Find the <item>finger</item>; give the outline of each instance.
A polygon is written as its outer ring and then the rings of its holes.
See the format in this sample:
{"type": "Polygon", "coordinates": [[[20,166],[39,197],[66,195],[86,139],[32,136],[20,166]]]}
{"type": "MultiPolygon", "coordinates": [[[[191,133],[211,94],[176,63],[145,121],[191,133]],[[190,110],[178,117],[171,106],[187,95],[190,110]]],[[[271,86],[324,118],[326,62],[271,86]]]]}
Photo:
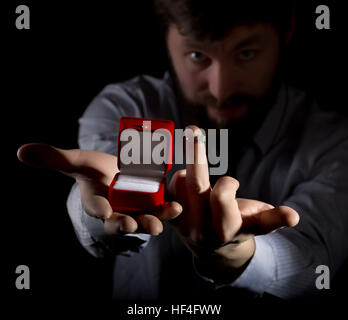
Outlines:
{"type": "Polygon", "coordinates": [[[173,198],[177,199],[178,197],[178,190],[181,190],[182,188],[186,188],[186,170],[178,170],[173,176],[168,186],[168,191],[173,198]]]}
{"type": "Polygon", "coordinates": [[[189,209],[185,223],[190,234],[190,237],[196,241],[201,241],[203,234],[202,234],[207,214],[209,211],[209,195],[211,190],[209,178],[209,171],[204,138],[205,138],[201,130],[195,126],[188,126],[185,131],[186,139],[186,188],[183,190],[179,190],[183,199],[187,199],[189,209]],[[184,192],[187,194],[182,194],[184,192]]]}
{"type": "Polygon", "coordinates": [[[17,155],[20,161],[34,167],[44,168],[57,170],[69,175],[75,175],[93,177],[103,175],[108,176],[112,176],[117,173],[117,157],[105,153],[94,151],[77,149],[65,150],[41,143],[32,143],[21,146],[18,150],[17,155]]]}
{"type": "Polygon", "coordinates": [[[293,227],[297,225],[300,219],[298,213],[293,209],[287,206],[280,206],[270,210],[263,211],[255,215],[245,218],[243,222],[243,230],[255,234],[267,234],[276,230],[283,227],[293,227]]]}
{"type": "Polygon", "coordinates": [[[153,235],[159,235],[163,230],[163,225],[161,221],[156,217],[153,215],[145,214],[141,214],[136,217],[136,220],[140,228],[141,228],[139,232],[146,231],[144,232],[153,235]]]}
{"type": "Polygon", "coordinates": [[[131,217],[125,214],[114,212],[113,212],[111,216],[107,219],[104,222],[104,229],[107,234],[118,234],[129,233],[133,233],[137,230],[138,226],[137,222],[131,217]]]}
{"type": "Polygon", "coordinates": [[[189,126],[185,129],[186,141],[186,162],[187,184],[190,190],[200,195],[210,189],[209,175],[209,171],[205,145],[205,137],[202,132],[198,127],[194,126],[189,126]]]}
{"type": "Polygon", "coordinates": [[[233,240],[234,237],[241,227],[242,223],[242,219],[236,198],[236,193],[239,187],[239,182],[234,178],[226,176],[218,179],[210,195],[210,202],[212,214],[212,227],[222,244],[233,240]]]}
{"type": "Polygon", "coordinates": [[[243,217],[256,214],[259,212],[269,210],[274,208],[274,206],[267,203],[256,200],[251,199],[237,198],[236,201],[237,199],[238,206],[242,216],[243,217]]]}
{"type": "Polygon", "coordinates": [[[171,220],[175,218],[181,214],[183,210],[182,206],[177,202],[173,201],[174,202],[169,202],[165,203],[161,211],[156,214],[157,218],[163,221],[171,220]]]}
{"type": "Polygon", "coordinates": [[[181,205],[182,209],[188,207],[188,197],[186,181],[186,170],[180,170],[175,173],[170,182],[168,188],[168,190],[171,196],[181,205]]]}

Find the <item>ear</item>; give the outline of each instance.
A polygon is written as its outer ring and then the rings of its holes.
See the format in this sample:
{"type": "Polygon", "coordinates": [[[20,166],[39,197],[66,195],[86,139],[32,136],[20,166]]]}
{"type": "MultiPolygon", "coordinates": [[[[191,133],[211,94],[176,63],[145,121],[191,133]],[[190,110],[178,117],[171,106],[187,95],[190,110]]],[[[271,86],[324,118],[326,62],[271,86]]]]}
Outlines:
{"type": "Polygon", "coordinates": [[[292,13],[290,17],[289,28],[290,29],[286,32],[285,37],[286,44],[289,45],[293,37],[294,32],[295,28],[295,14],[296,8],[295,4],[293,10],[292,8],[292,13]]]}

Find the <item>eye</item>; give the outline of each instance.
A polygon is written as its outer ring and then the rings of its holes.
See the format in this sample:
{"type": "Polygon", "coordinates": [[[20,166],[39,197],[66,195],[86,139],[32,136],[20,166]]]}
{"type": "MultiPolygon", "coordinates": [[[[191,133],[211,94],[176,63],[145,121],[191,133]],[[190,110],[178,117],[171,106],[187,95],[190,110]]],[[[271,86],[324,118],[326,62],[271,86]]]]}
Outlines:
{"type": "Polygon", "coordinates": [[[240,52],[239,57],[241,60],[245,61],[249,61],[253,59],[255,57],[256,53],[254,50],[244,50],[240,52]]]}
{"type": "Polygon", "coordinates": [[[190,55],[191,59],[195,62],[203,62],[208,58],[205,55],[200,52],[194,51],[190,53],[190,55]]]}

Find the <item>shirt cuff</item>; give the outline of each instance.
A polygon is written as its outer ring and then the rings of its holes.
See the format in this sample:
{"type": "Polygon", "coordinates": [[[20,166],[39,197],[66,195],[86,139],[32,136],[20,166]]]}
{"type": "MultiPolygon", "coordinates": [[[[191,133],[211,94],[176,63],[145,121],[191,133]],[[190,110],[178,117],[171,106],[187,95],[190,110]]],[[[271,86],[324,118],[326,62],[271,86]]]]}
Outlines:
{"type": "Polygon", "coordinates": [[[201,274],[197,269],[193,259],[193,266],[196,273],[206,284],[217,289],[228,286],[249,290],[257,294],[263,294],[273,281],[275,279],[276,267],[276,261],[270,241],[266,236],[255,236],[255,252],[247,267],[239,277],[233,283],[221,284],[217,285],[213,280],[201,274]]]}
{"type": "Polygon", "coordinates": [[[145,248],[148,243],[150,239],[151,235],[143,233],[127,233],[120,235],[110,235],[105,233],[104,226],[104,222],[101,220],[90,216],[86,213],[84,213],[84,218],[86,226],[92,237],[96,241],[98,241],[109,247],[113,247],[117,248],[121,241],[125,244],[121,248],[127,247],[127,239],[130,247],[129,250],[122,250],[124,254],[131,254],[133,251],[138,252],[139,249],[145,248]]]}
{"type": "Polygon", "coordinates": [[[76,182],[73,186],[68,198],[67,205],[69,214],[77,236],[83,247],[85,247],[88,252],[97,257],[103,257],[110,254],[132,254],[132,252],[137,252],[145,247],[149,242],[151,235],[142,233],[118,235],[109,235],[105,233],[103,221],[90,216],[84,211],[81,201],[80,191],[76,182]]]}
{"type": "Polygon", "coordinates": [[[237,288],[244,288],[249,290],[258,294],[263,294],[275,279],[276,269],[276,262],[273,250],[269,239],[265,236],[255,236],[255,252],[247,267],[241,275],[230,285],[237,288]]]}
{"type": "Polygon", "coordinates": [[[133,237],[137,237],[137,238],[142,240],[146,242],[150,240],[151,235],[150,234],[142,233],[128,233],[124,234],[124,236],[133,237]]]}

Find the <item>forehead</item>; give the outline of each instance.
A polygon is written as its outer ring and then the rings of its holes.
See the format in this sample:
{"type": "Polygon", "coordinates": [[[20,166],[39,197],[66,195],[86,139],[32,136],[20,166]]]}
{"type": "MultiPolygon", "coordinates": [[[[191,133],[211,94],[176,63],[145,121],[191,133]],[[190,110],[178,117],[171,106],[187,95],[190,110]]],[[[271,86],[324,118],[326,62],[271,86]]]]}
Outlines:
{"type": "Polygon", "coordinates": [[[256,23],[251,25],[244,25],[236,26],[232,28],[227,32],[225,36],[220,39],[213,41],[206,39],[197,39],[187,35],[181,33],[176,25],[171,25],[169,29],[168,36],[168,41],[172,41],[179,45],[187,47],[193,47],[197,49],[215,48],[219,48],[224,50],[233,49],[251,44],[259,43],[263,41],[268,38],[271,33],[274,34],[276,31],[272,25],[267,23],[256,23]]]}

